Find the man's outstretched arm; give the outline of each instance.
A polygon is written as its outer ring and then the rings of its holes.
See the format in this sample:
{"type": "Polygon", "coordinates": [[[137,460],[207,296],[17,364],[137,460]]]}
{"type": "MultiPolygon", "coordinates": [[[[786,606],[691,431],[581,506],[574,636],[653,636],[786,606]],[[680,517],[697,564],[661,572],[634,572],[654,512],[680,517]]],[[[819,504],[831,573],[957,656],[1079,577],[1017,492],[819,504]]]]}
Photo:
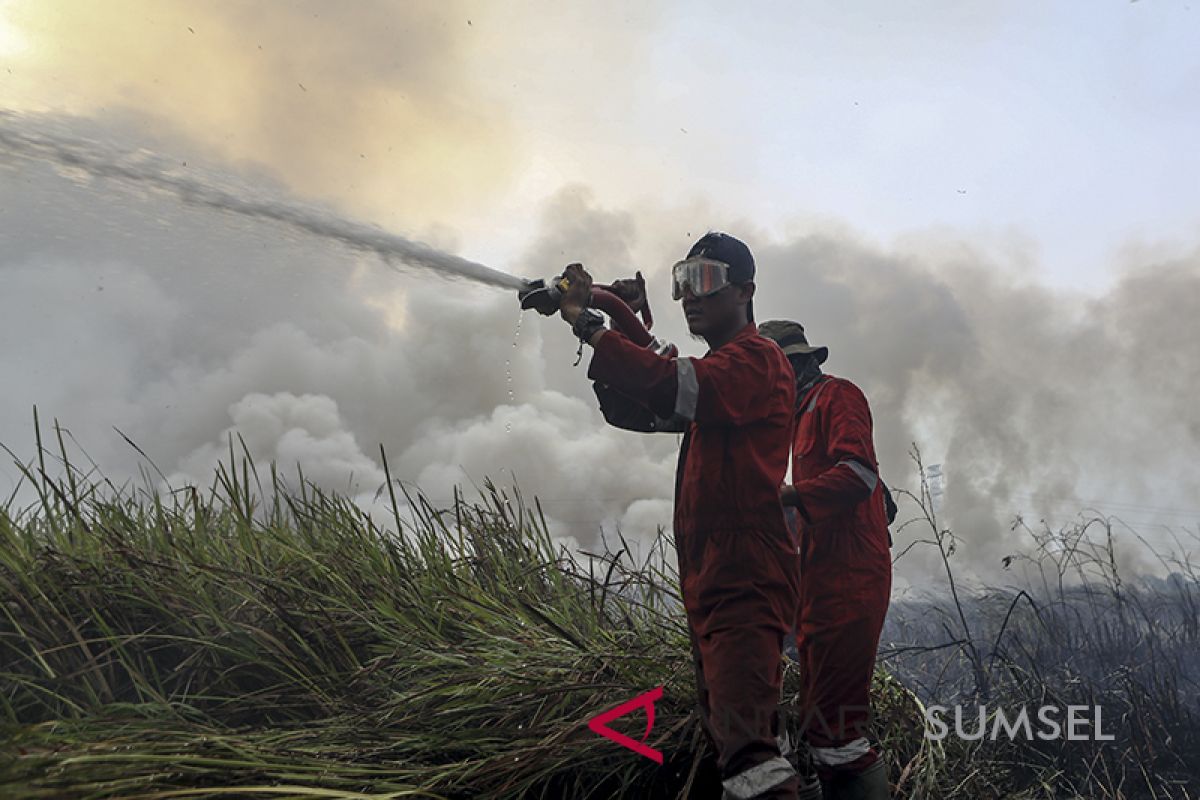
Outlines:
{"type": "Polygon", "coordinates": [[[593,386],[602,414],[610,425],[625,430],[645,433],[660,432],[683,433],[686,429],[689,420],[676,416],[666,419],[658,416],[647,407],[620,391],[599,381],[594,381],[593,386]]]}
{"type": "MultiPolygon", "coordinates": [[[[764,418],[773,412],[791,413],[791,379],[782,380],[786,364],[775,351],[765,348],[718,349],[702,359],[664,356],[636,344],[618,331],[598,328],[587,335],[587,342],[595,349],[587,377],[612,387],[648,408],[657,418],[691,420],[701,424],[740,425],[764,418]],[[788,390],[780,394],[779,386],[788,390]]],[[[590,277],[579,265],[570,265],[563,274],[572,282],[563,300],[560,312],[565,320],[574,323],[583,312],[590,286],[590,277]]]]}
{"type": "MultiPolygon", "coordinates": [[[[676,409],[679,390],[677,359],[667,358],[637,345],[619,332],[600,327],[587,336],[586,341],[595,351],[587,376],[595,382],[597,394],[606,417],[612,424],[634,430],[654,430],[650,426],[654,418],[665,419],[681,416],[688,421],[694,417],[694,403],[690,408],[686,403],[691,385],[685,386],[685,406],[676,409]],[[620,421],[628,424],[615,423],[605,409],[606,403],[620,421]],[[646,414],[636,414],[631,406],[642,406],[646,414]]],[[[591,294],[592,278],[579,264],[571,264],[563,272],[570,284],[560,304],[560,316],[575,328],[591,294]]],[[[692,365],[688,362],[685,371],[692,365]]]]}

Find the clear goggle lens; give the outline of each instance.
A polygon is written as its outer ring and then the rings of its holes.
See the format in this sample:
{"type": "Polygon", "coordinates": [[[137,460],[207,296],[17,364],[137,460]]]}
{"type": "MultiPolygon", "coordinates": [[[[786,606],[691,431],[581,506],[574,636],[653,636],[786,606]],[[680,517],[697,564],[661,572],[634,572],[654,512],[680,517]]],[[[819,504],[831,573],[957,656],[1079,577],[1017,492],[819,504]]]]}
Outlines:
{"type": "Polygon", "coordinates": [[[672,271],[672,296],[674,300],[682,300],[686,286],[697,298],[713,294],[728,285],[728,265],[723,262],[705,258],[693,258],[680,261],[674,265],[672,271]]]}

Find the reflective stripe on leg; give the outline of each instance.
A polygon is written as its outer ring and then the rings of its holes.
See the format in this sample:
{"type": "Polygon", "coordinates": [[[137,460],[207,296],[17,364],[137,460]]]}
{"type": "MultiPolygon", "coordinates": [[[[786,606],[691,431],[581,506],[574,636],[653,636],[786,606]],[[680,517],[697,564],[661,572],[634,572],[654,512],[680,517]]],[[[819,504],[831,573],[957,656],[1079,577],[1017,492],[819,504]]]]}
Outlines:
{"type": "Polygon", "coordinates": [[[834,767],[854,761],[867,754],[870,750],[870,744],[867,738],[861,737],[841,746],[833,747],[818,747],[814,746],[810,748],[814,762],[819,765],[834,767]]]}
{"type": "Polygon", "coordinates": [[[722,781],[722,787],[728,795],[736,800],[749,800],[784,782],[796,774],[791,764],[784,757],[776,757],[760,763],[722,781]]]}

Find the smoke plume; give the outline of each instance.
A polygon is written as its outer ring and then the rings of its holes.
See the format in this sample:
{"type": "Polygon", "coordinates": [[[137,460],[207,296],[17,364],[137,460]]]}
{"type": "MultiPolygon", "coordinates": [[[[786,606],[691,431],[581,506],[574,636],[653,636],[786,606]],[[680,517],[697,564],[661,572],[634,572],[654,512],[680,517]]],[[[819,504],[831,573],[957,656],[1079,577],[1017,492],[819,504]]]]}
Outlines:
{"type": "MultiPolygon", "coordinates": [[[[172,480],[207,481],[235,433],[259,463],[275,460],[286,475],[296,466],[320,486],[353,493],[369,506],[383,476],[377,447],[385,447],[395,476],[440,501],[487,478],[540,497],[556,536],[587,547],[616,530],[646,546],[669,520],[677,439],[670,435],[641,436],[604,427],[581,366],[572,368],[576,343],[559,319],[519,315],[514,292],[393,272],[377,259],[266,220],[251,221],[25,158],[0,161],[0,271],[5,289],[0,300],[0,373],[8,378],[0,404],[0,440],[21,454],[32,454],[31,408],[62,422],[113,478],[136,474],[138,458],[112,428],[131,436],[172,480]]],[[[602,281],[645,271],[658,320],[656,332],[699,356],[666,289],[666,267],[710,226],[745,236],[759,258],[757,317],[798,319],[831,353],[827,370],[858,382],[872,402],[882,474],[897,489],[918,482],[907,453],[914,441],[947,475],[942,521],[963,539],[958,558],[981,576],[997,571],[1004,556],[1031,543],[1009,525],[1017,512],[1058,524],[1088,504],[1122,514],[1152,533],[1161,522],[1180,527],[1200,485],[1194,458],[1200,415],[1192,398],[1200,370],[1191,352],[1200,324],[1192,306],[1200,288],[1200,254],[1131,264],[1110,290],[1096,297],[1052,291],[1024,280],[1004,255],[945,235],[884,249],[842,232],[815,230],[780,241],[737,219],[706,219],[704,207],[611,209],[575,185],[546,201],[522,260],[532,274],[551,275],[568,261],[583,260],[602,281]]],[[[929,564],[918,557],[900,563],[901,576],[925,579],[929,564]]],[[[0,478],[15,484],[15,469],[5,464],[0,478]]]]}

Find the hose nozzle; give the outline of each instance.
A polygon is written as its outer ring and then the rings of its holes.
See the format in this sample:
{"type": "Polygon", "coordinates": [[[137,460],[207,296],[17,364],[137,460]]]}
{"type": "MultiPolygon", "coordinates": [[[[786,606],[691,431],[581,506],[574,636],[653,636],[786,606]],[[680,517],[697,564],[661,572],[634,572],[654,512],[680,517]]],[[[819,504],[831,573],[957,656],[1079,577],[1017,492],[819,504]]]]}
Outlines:
{"type": "MultiPolygon", "coordinates": [[[[640,346],[649,346],[657,340],[648,332],[653,322],[649,307],[645,299],[643,278],[639,272],[636,278],[618,282],[622,287],[594,284],[588,299],[588,305],[608,314],[614,327],[640,346]],[[638,291],[633,293],[635,298],[640,294],[641,322],[626,300],[630,295],[628,284],[636,283],[638,291]]],[[[518,292],[522,310],[533,309],[546,316],[552,316],[559,312],[563,297],[571,284],[564,276],[559,275],[546,281],[542,279],[527,281],[524,288],[518,292]]]]}
{"type": "Polygon", "coordinates": [[[539,279],[528,282],[525,288],[517,293],[523,310],[533,309],[546,316],[551,316],[558,312],[563,295],[569,286],[567,279],[560,275],[548,280],[539,279]]]}

